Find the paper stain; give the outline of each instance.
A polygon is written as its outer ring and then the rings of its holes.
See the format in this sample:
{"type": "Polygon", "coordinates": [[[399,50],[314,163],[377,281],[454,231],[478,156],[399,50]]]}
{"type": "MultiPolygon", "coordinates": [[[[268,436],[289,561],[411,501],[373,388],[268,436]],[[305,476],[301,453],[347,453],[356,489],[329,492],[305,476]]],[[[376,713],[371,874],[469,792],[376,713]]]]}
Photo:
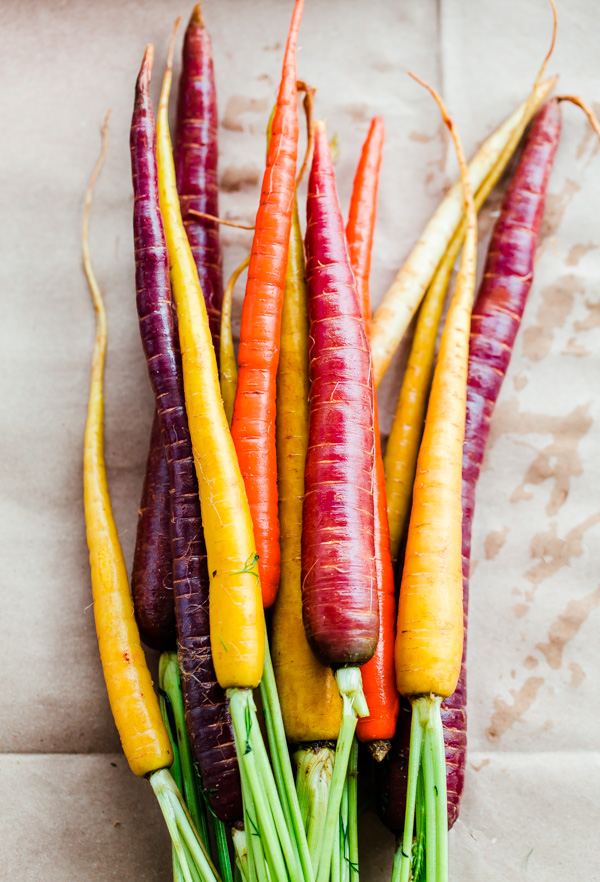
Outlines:
{"type": "Polygon", "coordinates": [[[253,164],[246,164],[241,166],[228,166],[224,171],[220,181],[220,188],[225,192],[236,192],[247,186],[254,187],[258,185],[260,174],[258,167],[253,164]]]}
{"type": "Polygon", "coordinates": [[[531,670],[538,666],[539,661],[534,655],[530,655],[525,658],[523,663],[525,667],[531,670]]]}
{"type": "Polygon", "coordinates": [[[518,603],[513,606],[513,612],[516,618],[522,618],[529,611],[530,607],[527,603],[518,603]]]}
{"type": "Polygon", "coordinates": [[[574,688],[578,688],[583,682],[586,677],[586,674],[582,667],[576,662],[571,662],[568,667],[572,674],[570,682],[570,686],[574,688]]]}
{"type": "Polygon", "coordinates": [[[514,387],[517,392],[522,390],[526,386],[529,381],[528,377],[524,373],[520,373],[513,378],[513,383],[514,387]]]}
{"type": "Polygon", "coordinates": [[[586,253],[597,248],[598,246],[591,242],[586,244],[576,244],[570,249],[565,262],[568,266],[576,266],[586,253]]]}
{"type": "Polygon", "coordinates": [[[583,357],[592,353],[581,343],[577,342],[575,338],[570,338],[561,353],[567,355],[572,355],[576,357],[583,357]]]}
{"type": "Polygon", "coordinates": [[[570,601],[563,612],[550,627],[548,633],[548,642],[536,644],[536,648],[544,655],[549,666],[555,670],[561,666],[564,646],[575,637],[591,612],[600,606],[600,584],[596,590],[580,599],[570,601]]]}
{"type": "Polygon", "coordinates": [[[498,695],[494,700],[494,711],[491,717],[490,724],[485,733],[488,739],[493,742],[498,741],[522,716],[533,704],[541,687],[545,681],[540,677],[528,677],[519,690],[509,690],[513,700],[510,704],[498,695]]]}
{"type": "Polygon", "coordinates": [[[520,412],[518,400],[512,399],[496,408],[495,418],[492,422],[488,447],[490,449],[499,436],[505,433],[520,435],[539,434],[551,434],[553,438],[552,442],[539,451],[527,469],[521,483],[513,492],[510,499],[514,503],[532,498],[532,492],[526,488],[530,485],[537,486],[548,480],[554,479],[554,485],[546,510],[549,516],[555,515],[566,500],[569,494],[571,478],[582,474],[582,465],[578,450],[579,442],[589,430],[593,421],[589,414],[589,404],[578,406],[565,417],[520,412]]]}
{"type": "Polygon", "coordinates": [[[504,526],[501,530],[489,532],[484,542],[484,550],[486,559],[491,560],[495,558],[505,543],[509,530],[508,526],[504,526]]]}
{"type": "Polygon", "coordinates": [[[592,329],[600,326],[600,301],[595,302],[586,300],[585,305],[589,313],[587,317],[581,321],[576,321],[574,327],[576,331],[583,331],[592,329]]]}
{"type": "Polygon", "coordinates": [[[477,772],[481,771],[485,766],[489,765],[491,761],[490,758],[484,758],[477,766],[475,763],[471,762],[471,766],[474,771],[477,772]]]}
{"type": "Polygon", "coordinates": [[[540,241],[555,234],[561,224],[565,212],[574,195],[581,189],[580,185],[570,179],[566,179],[562,189],[558,194],[547,194],[545,204],[544,218],[540,230],[540,241]]]}
{"type": "Polygon", "coordinates": [[[371,120],[372,115],[370,106],[365,103],[349,103],[344,106],[344,111],[348,114],[354,123],[361,125],[371,120]]]}
{"type": "MultiPolygon", "coordinates": [[[[535,589],[539,584],[556,573],[561,567],[570,566],[572,557],[580,557],[583,553],[583,537],[588,530],[600,522],[600,512],[596,512],[570,530],[564,540],[558,537],[556,523],[552,522],[548,530],[535,534],[532,539],[530,547],[531,557],[539,561],[525,573],[525,577],[535,589]]],[[[531,602],[534,593],[532,589],[527,594],[527,600],[531,602]]]]}
{"type": "Polygon", "coordinates": [[[268,109],[270,102],[268,98],[255,98],[242,95],[232,95],[228,100],[226,107],[225,113],[221,122],[221,126],[227,130],[240,132],[244,131],[244,126],[240,118],[243,114],[250,113],[257,113],[262,112],[268,109]]]}
{"type": "Polygon", "coordinates": [[[585,289],[582,278],[573,274],[567,274],[557,278],[555,282],[541,290],[541,303],[536,314],[536,324],[526,328],[523,334],[523,354],[532,361],[540,361],[548,355],[553,339],[555,329],[562,327],[570,313],[574,303],[575,295],[584,293],[585,289]]]}

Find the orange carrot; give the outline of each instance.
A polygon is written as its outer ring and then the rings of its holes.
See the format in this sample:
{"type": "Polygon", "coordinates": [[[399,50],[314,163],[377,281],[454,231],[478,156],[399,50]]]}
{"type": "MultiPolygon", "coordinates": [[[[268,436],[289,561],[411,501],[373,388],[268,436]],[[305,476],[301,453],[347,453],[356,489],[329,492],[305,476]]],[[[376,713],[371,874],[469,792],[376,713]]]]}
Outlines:
{"type": "Polygon", "coordinates": [[[298,132],[296,65],[295,52],[304,0],[296,0],[284,60],[282,77],[273,122],[256,224],[242,316],[238,357],[239,371],[231,431],[245,485],[253,521],[264,606],[270,607],[276,598],[280,574],[280,560],[275,427],[276,387],[282,303],[285,283],[295,184],[298,132]]]}
{"type": "Polygon", "coordinates": [[[379,176],[384,138],[384,125],[381,117],[375,117],[372,121],[362,152],[355,176],[346,233],[350,258],[355,277],[363,315],[368,329],[371,318],[371,308],[369,286],[369,279],[373,238],[376,215],[376,207],[379,176]]]}

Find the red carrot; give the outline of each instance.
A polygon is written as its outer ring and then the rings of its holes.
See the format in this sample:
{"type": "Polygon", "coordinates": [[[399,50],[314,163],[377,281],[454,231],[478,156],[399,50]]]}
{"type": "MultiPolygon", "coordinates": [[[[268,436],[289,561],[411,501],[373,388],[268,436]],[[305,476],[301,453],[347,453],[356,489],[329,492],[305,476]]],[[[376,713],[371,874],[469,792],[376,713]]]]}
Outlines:
{"type": "MultiPolygon", "coordinates": [[[[370,742],[375,759],[381,760],[386,754],[395,730],[399,704],[395,673],[394,654],[396,610],[394,575],[390,553],[385,484],[377,410],[376,394],[373,387],[374,404],[375,464],[374,499],[374,536],[376,579],[379,608],[379,638],[375,654],[361,669],[363,688],[370,715],[357,721],[357,735],[361,741],[370,742]]],[[[379,174],[384,135],[383,120],[379,117],[374,117],[362,153],[355,177],[346,233],[349,254],[367,333],[371,315],[369,280],[379,174]]]]}
{"type": "Polygon", "coordinates": [[[362,152],[355,176],[346,233],[350,258],[355,275],[357,290],[363,314],[368,328],[371,318],[371,307],[369,285],[372,247],[376,214],[377,195],[384,137],[384,125],[381,117],[375,117],[372,121],[362,152]]]}
{"type": "Polygon", "coordinates": [[[131,155],[134,192],[134,230],[136,265],[136,288],[140,330],[167,455],[171,490],[173,577],[178,637],[178,652],[188,729],[207,798],[216,816],[229,823],[242,818],[241,790],[230,715],[225,694],[216,681],[210,650],[208,605],[209,583],[197,483],[185,407],[178,346],[172,308],[168,257],[160,208],[155,148],[156,136],[154,118],[148,90],[152,64],[152,52],[150,46],[145,55],[138,80],[131,130],[131,155]]]}
{"type": "MultiPolygon", "coordinates": [[[[560,110],[557,100],[553,99],[545,105],[534,120],[519,163],[507,192],[491,238],[482,281],[472,313],[468,376],[466,421],[463,451],[462,506],[463,605],[466,630],[468,608],[469,566],[475,489],[483,458],[493,410],[506,372],[532,282],[537,242],[544,209],[545,195],[561,129],[560,110]]],[[[450,828],[457,818],[463,789],[466,757],[466,665],[464,652],[456,693],[442,702],[448,788],[448,821],[450,828]]],[[[387,806],[383,814],[389,828],[399,832],[404,825],[405,765],[405,744],[408,733],[400,725],[392,749],[388,783],[387,806]]]]}
{"type": "Polygon", "coordinates": [[[196,265],[206,305],[213,342],[218,364],[221,314],[223,291],[222,258],[218,222],[192,215],[191,209],[218,217],[218,118],[211,41],[202,21],[201,4],[196,4],[185,33],[182,56],[182,66],[179,83],[174,151],[177,183],[183,220],[196,265]]]}
{"type": "Polygon", "coordinates": [[[316,123],[313,161],[308,186],[306,245],[307,258],[306,269],[310,329],[309,356],[309,423],[301,540],[303,616],[307,637],[319,659],[338,668],[336,677],[344,702],[316,878],[317,882],[329,880],[334,837],[338,828],[341,799],[357,718],[368,715],[358,666],[368,661],[376,651],[379,629],[379,613],[376,586],[373,495],[375,438],[371,355],[349,255],[335,185],[335,177],[324,123],[316,123]]]}
{"type": "Polygon", "coordinates": [[[334,665],[364,664],[374,654],[378,637],[378,613],[375,586],[373,476],[375,437],[370,352],[348,252],[335,186],[334,174],[324,124],[316,124],[315,149],[309,181],[306,236],[308,301],[310,328],[309,368],[310,386],[309,433],[305,471],[302,546],[303,615],[309,641],[323,663],[334,665]]]}
{"type": "Polygon", "coordinates": [[[296,64],[296,46],[304,0],[296,0],[284,60],[282,78],[274,115],[260,202],[257,217],[241,324],[238,359],[239,374],[231,429],[252,515],[264,605],[268,608],[274,602],[279,584],[280,564],[276,450],[275,439],[276,377],[279,355],[280,324],[286,273],[295,183],[298,135],[296,64]]]}
{"type": "Polygon", "coordinates": [[[173,648],[176,641],[170,525],[169,471],[157,415],[155,411],[152,426],[150,444],[138,520],[136,542],[132,571],[131,585],[135,614],[142,639],[147,646],[161,650],[173,648]]]}

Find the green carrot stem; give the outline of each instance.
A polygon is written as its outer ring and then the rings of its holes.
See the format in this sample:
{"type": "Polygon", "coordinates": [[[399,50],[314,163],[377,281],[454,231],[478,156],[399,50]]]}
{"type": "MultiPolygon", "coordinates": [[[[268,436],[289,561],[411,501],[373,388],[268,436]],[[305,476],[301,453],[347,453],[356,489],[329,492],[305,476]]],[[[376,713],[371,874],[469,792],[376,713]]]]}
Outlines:
{"type": "Polygon", "coordinates": [[[403,837],[400,849],[400,857],[398,862],[394,861],[394,873],[392,877],[392,882],[408,882],[410,874],[417,782],[421,760],[423,733],[421,722],[421,698],[412,703],[411,733],[410,739],[405,822],[403,837]]]}
{"type": "Polygon", "coordinates": [[[433,775],[433,757],[431,747],[431,729],[428,725],[424,733],[422,757],[424,801],[425,805],[425,848],[426,854],[425,874],[426,882],[436,882],[437,848],[436,804],[433,775]]]}
{"type": "Polygon", "coordinates": [[[287,826],[294,841],[303,874],[306,882],[311,882],[314,878],[313,868],[294,779],[274,673],[267,634],[265,645],[265,658],[263,675],[260,687],[268,739],[274,775],[287,826]]]}
{"type": "Polygon", "coordinates": [[[425,838],[426,834],[425,811],[422,768],[420,768],[417,782],[415,820],[415,844],[413,849],[412,868],[412,877],[415,882],[422,882],[425,863],[425,838]]]}
{"type": "Polygon", "coordinates": [[[431,742],[433,765],[433,773],[436,804],[437,836],[437,876],[438,882],[445,882],[448,878],[448,827],[447,804],[447,779],[445,749],[442,721],[439,702],[436,711],[433,715],[433,728],[431,734],[431,742]]]}
{"type": "Polygon", "coordinates": [[[184,879],[179,860],[174,845],[172,847],[172,856],[173,878],[173,882],[184,882],[184,879]]]}
{"type": "Polygon", "coordinates": [[[216,849],[219,870],[222,882],[233,882],[230,854],[226,828],[224,824],[220,819],[213,815],[212,818],[212,825],[216,849]]]}
{"type": "Polygon", "coordinates": [[[350,882],[358,882],[359,876],[358,831],[358,742],[355,737],[353,743],[350,758],[348,772],[348,800],[349,808],[348,831],[349,864],[350,874],[350,882]]]}
{"type": "Polygon", "coordinates": [[[298,859],[298,854],[292,845],[272,772],[261,735],[251,690],[238,688],[227,689],[239,763],[244,766],[247,777],[247,784],[253,799],[264,851],[270,873],[275,880],[286,880],[286,867],[292,882],[302,882],[303,878],[298,859]]]}
{"type": "Polygon", "coordinates": [[[400,837],[396,837],[396,846],[394,854],[392,872],[392,880],[397,880],[400,876],[400,866],[402,859],[402,841],[400,837]]]}
{"type": "Polygon", "coordinates": [[[249,882],[248,871],[248,848],[246,832],[245,828],[239,829],[234,827],[231,832],[235,856],[235,866],[236,876],[238,870],[242,877],[243,882],[249,882]]]}
{"type": "Polygon", "coordinates": [[[326,814],[334,764],[335,751],[327,744],[316,747],[308,746],[296,752],[295,757],[297,771],[296,784],[300,809],[304,824],[310,857],[314,871],[316,872],[326,814]]]}
{"type": "MultiPolygon", "coordinates": [[[[341,882],[349,882],[350,878],[350,863],[348,837],[349,819],[349,798],[348,773],[345,780],[340,808],[339,821],[339,825],[338,846],[340,862],[340,874],[341,882]]],[[[334,847],[334,855],[336,850],[334,847]]]]}
{"type": "Polygon", "coordinates": [[[160,658],[159,667],[159,680],[160,688],[168,695],[174,718],[181,767],[182,783],[182,790],[189,813],[204,845],[209,849],[211,844],[206,809],[204,801],[199,799],[197,788],[197,777],[190,743],[185,722],[185,714],[177,656],[175,652],[163,652],[160,658]]]}
{"type": "MultiPolygon", "coordinates": [[[[247,856],[247,869],[249,882],[269,882],[267,874],[262,842],[251,789],[244,764],[239,762],[244,814],[244,827],[247,856]]],[[[234,845],[236,840],[234,836],[234,845]]]]}
{"type": "Polygon", "coordinates": [[[335,838],[338,827],[339,812],[353,739],[357,721],[357,715],[368,716],[368,710],[362,689],[362,681],[359,667],[339,668],[335,675],[343,702],[342,720],[337,743],[334,766],[329,797],[316,878],[316,882],[328,882],[335,838]]]}
{"type": "Polygon", "coordinates": [[[194,826],[182,796],[168,770],[162,769],[151,774],[149,779],[168,827],[185,882],[196,882],[198,875],[203,882],[220,882],[219,877],[194,826]],[[192,875],[191,866],[197,871],[197,875],[192,875]]]}
{"type": "MultiPolygon", "coordinates": [[[[332,855],[330,874],[330,882],[342,882],[341,867],[341,858],[339,844],[338,847],[334,847],[332,855]]],[[[338,844],[341,837],[340,826],[340,819],[338,819],[338,844]]]]}

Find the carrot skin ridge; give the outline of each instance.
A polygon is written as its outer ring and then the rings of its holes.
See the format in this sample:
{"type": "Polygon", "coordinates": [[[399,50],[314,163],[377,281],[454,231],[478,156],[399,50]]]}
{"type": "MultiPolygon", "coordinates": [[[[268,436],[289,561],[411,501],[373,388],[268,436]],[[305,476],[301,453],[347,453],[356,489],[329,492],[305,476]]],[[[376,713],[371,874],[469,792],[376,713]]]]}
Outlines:
{"type": "Polygon", "coordinates": [[[375,567],[373,490],[374,460],[374,403],[372,391],[370,351],[348,253],[343,222],[336,193],[334,172],[324,124],[316,124],[313,160],[308,185],[306,245],[306,267],[310,329],[309,348],[310,401],[302,534],[302,572],[303,618],[308,640],[320,661],[333,666],[365,664],[375,653],[379,632],[379,617],[375,567]]]}
{"type": "MultiPolygon", "coordinates": [[[[462,559],[465,636],[468,610],[471,532],[476,485],[482,462],[492,414],[510,359],[514,343],[533,278],[534,258],[543,212],[547,184],[560,134],[560,114],[556,100],[552,99],[539,111],[532,124],[521,158],[503,201],[502,208],[491,238],[483,277],[473,309],[471,325],[462,483],[462,559]],[[512,236],[515,249],[498,247],[500,237],[508,246],[512,236]],[[522,226],[525,221],[531,235],[523,236],[522,226]]],[[[444,731],[448,792],[448,824],[450,829],[457,819],[463,790],[466,759],[466,638],[458,683],[454,694],[442,701],[441,714],[444,731]]],[[[400,832],[403,826],[410,720],[404,698],[388,766],[384,800],[380,807],[380,815],[391,831],[400,832]]]]}
{"type": "MultiPolygon", "coordinates": [[[[407,258],[374,314],[371,329],[375,383],[379,384],[408,326],[455,231],[464,215],[460,193],[460,182],[456,182],[443,199],[407,258]]],[[[478,190],[492,169],[496,168],[499,176],[507,163],[527,124],[553,88],[556,77],[534,86],[532,93],[502,125],[481,145],[469,164],[470,179],[473,190],[478,190]],[[504,149],[513,136],[513,150],[508,151],[504,149]]]]}
{"type": "Polygon", "coordinates": [[[354,181],[346,233],[350,258],[356,281],[358,294],[366,324],[368,329],[371,319],[371,307],[369,285],[372,247],[376,216],[377,196],[384,138],[384,126],[382,117],[374,117],[362,150],[354,181]]]}
{"type": "Polygon", "coordinates": [[[271,634],[273,664],[286,734],[289,741],[296,743],[335,740],[339,732],[342,702],[331,668],[318,661],[308,643],[302,619],[301,545],[305,461],[307,448],[309,380],[308,375],[308,326],[304,250],[297,209],[295,204],[288,259],[288,268],[282,313],[280,357],[277,378],[277,413],[276,422],[281,558],[281,576],[278,594],[273,608],[271,634]]]}
{"type": "MultiPolygon", "coordinates": [[[[560,136],[561,124],[560,106],[556,100],[549,100],[534,119],[518,165],[505,196],[490,242],[484,272],[473,311],[471,325],[465,432],[463,451],[462,503],[463,516],[462,539],[463,599],[465,634],[468,612],[470,548],[476,486],[485,450],[492,414],[508,366],[528,295],[532,285],[537,243],[543,216],[547,186],[560,136]]],[[[458,684],[454,695],[443,700],[441,709],[445,743],[448,784],[449,828],[458,816],[463,788],[466,758],[466,640],[458,684]]]]}
{"type": "Polygon", "coordinates": [[[286,274],[294,194],[299,131],[297,101],[296,46],[304,0],[296,0],[285,53],[282,76],[272,127],[253,242],[242,315],[238,356],[238,379],[231,430],[252,514],[264,607],[270,607],[275,599],[280,579],[280,563],[275,424],[276,398],[276,375],[279,356],[280,322],[286,274]]]}
{"type": "Polygon", "coordinates": [[[170,486],[168,466],[158,418],[155,410],[153,418],[147,463],[140,505],[131,580],[131,588],[136,619],[143,642],[152,649],[163,650],[172,649],[176,643],[176,633],[173,586],[172,554],[170,528],[170,486]]]}
{"type": "Polygon", "coordinates": [[[174,143],[174,156],[177,184],[183,221],[194,258],[206,306],[215,352],[219,362],[223,282],[222,257],[219,224],[206,218],[202,219],[189,214],[191,209],[219,217],[218,184],[218,111],[213,62],[211,40],[201,18],[194,9],[185,33],[182,54],[182,64],[179,82],[174,143]]]}
{"type": "Polygon", "coordinates": [[[86,196],[82,235],[83,262],[96,314],[96,337],[93,355],[87,416],[84,437],[83,473],[85,518],[94,605],[94,616],[101,662],[111,708],[125,755],[133,773],[141,777],[166,770],[173,763],[173,754],[168,734],[162,720],[158,701],[141,644],[132,602],[124,559],[111,507],[104,456],[104,406],[103,395],[104,369],[107,341],[107,323],[103,299],[92,268],[88,244],[89,215],[94,185],[103,164],[106,148],[107,115],[103,128],[101,153],[90,182],[86,196]]]}
{"type": "Polygon", "coordinates": [[[179,349],[172,305],[167,247],[159,201],[158,171],[155,151],[156,131],[149,91],[150,67],[146,55],[138,79],[131,131],[131,154],[134,195],[134,237],[136,264],[136,292],[142,342],[147,361],[169,467],[171,494],[171,538],[173,554],[173,578],[179,659],[188,730],[208,800],[214,812],[223,821],[234,822],[242,818],[241,788],[231,720],[224,690],[218,684],[211,655],[209,616],[209,577],[192,447],[186,414],[179,349]]]}

